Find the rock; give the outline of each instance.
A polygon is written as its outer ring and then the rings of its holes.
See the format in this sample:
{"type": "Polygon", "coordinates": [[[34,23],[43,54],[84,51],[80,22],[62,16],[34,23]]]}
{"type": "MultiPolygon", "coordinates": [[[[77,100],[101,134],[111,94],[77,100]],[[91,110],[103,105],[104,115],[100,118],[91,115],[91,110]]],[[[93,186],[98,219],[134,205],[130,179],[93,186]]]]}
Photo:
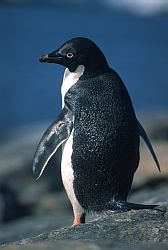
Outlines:
{"type": "Polygon", "coordinates": [[[158,179],[154,179],[147,182],[143,186],[136,189],[133,189],[128,197],[128,201],[135,203],[154,204],[158,204],[162,206],[168,206],[168,197],[167,193],[168,187],[168,179],[166,178],[162,178],[164,179],[160,179],[160,182],[158,179]]]}
{"type": "MultiPolygon", "coordinates": [[[[28,183],[35,182],[32,175],[32,163],[36,148],[39,142],[41,137],[48,125],[49,124],[37,124],[33,125],[30,125],[14,131],[10,134],[10,138],[0,146],[0,161],[1,165],[0,172],[0,181],[5,179],[13,185],[16,183],[15,178],[17,178],[17,183],[18,187],[22,186],[27,187],[28,183]]],[[[59,151],[54,157],[47,167],[49,169],[45,173],[44,177],[45,181],[50,178],[48,183],[52,189],[54,185],[54,190],[61,190],[62,186],[59,167],[60,165],[60,156],[61,152],[59,151]],[[53,177],[57,176],[57,182],[54,180],[53,182],[53,177]]]]}
{"type": "Polygon", "coordinates": [[[0,145],[0,159],[1,165],[0,172],[0,176],[3,177],[7,175],[11,175],[23,170],[28,167],[33,158],[34,152],[37,144],[44,130],[45,125],[41,125],[41,124],[37,125],[31,125],[20,128],[15,130],[10,133],[8,138],[0,145]]]}
{"type": "MultiPolygon", "coordinates": [[[[51,197],[51,192],[56,191],[61,191],[63,186],[60,175],[60,151],[54,156],[47,167],[48,169],[38,182],[33,178],[31,167],[32,169],[32,162],[36,147],[47,125],[37,124],[24,127],[15,131],[11,132],[8,139],[0,145],[0,162],[1,166],[0,171],[0,197],[1,201],[0,208],[0,222],[13,220],[21,217],[24,215],[30,214],[36,212],[36,208],[41,202],[41,206],[38,207],[38,211],[40,212],[40,208],[44,211],[43,205],[46,206],[46,205],[42,199],[46,201],[48,193],[51,197]],[[11,200],[6,196],[7,192],[3,190],[8,190],[8,194],[10,194],[11,200]],[[10,215],[12,210],[12,216],[10,215]],[[16,211],[14,214],[14,209],[16,211]]],[[[51,207],[56,207],[53,200],[51,207]]],[[[51,205],[51,198],[50,203],[51,205]]]]}
{"type": "Polygon", "coordinates": [[[1,182],[0,187],[0,198],[1,198],[0,221],[1,222],[5,223],[26,215],[29,214],[29,211],[19,204],[17,197],[13,189],[10,188],[9,185],[3,184],[1,182]]]}
{"type": "Polygon", "coordinates": [[[142,138],[141,140],[140,155],[140,163],[138,168],[135,174],[133,184],[133,188],[141,187],[142,186],[147,182],[153,179],[155,179],[155,183],[158,179],[159,182],[162,179],[168,178],[168,173],[167,169],[168,163],[168,154],[167,156],[168,148],[168,139],[167,135],[168,127],[168,119],[167,114],[163,112],[164,113],[156,113],[158,114],[153,113],[144,115],[139,118],[139,120],[145,129],[152,144],[155,152],[159,161],[161,169],[161,173],[159,173],[159,172],[146,145],[143,140],[142,138]]]}
{"type": "Polygon", "coordinates": [[[41,250],[45,249],[50,250],[54,250],[58,249],[65,250],[167,250],[168,246],[168,244],[167,243],[149,244],[132,245],[116,243],[114,242],[109,240],[109,241],[102,243],[99,241],[92,243],[77,241],[62,241],[49,243],[49,242],[36,243],[24,245],[14,245],[8,246],[4,249],[9,250],[41,250]]]}
{"type": "Polygon", "coordinates": [[[152,144],[159,161],[160,162],[161,172],[159,172],[154,161],[153,160],[151,155],[148,149],[144,143],[144,142],[141,143],[140,154],[140,163],[138,168],[134,176],[133,187],[134,188],[140,187],[144,185],[147,182],[153,179],[160,181],[160,179],[163,179],[168,178],[168,173],[167,169],[168,163],[168,154],[167,156],[168,148],[168,142],[164,141],[158,141],[157,143],[152,141],[152,144]]]}
{"type": "Polygon", "coordinates": [[[95,221],[86,224],[73,227],[69,228],[59,229],[61,230],[52,231],[49,233],[43,234],[28,240],[20,241],[20,244],[30,243],[43,241],[70,240],[82,240],[92,242],[99,240],[103,241],[111,239],[115,242],[136,243],[154,242],[167,241],[168,229],[168,223],[166,219],[168,218],[168,214],[161,211],[151,210],[141,210],[139,211],[132,211],[115,214],[109,215],[95,221]]]}
{"type": "Polygon", "coordinates": [[[155,112],[155,113],[148,114],[141,116],[140,121],[141,119],[142,123],[150,138],[155,141],[168,141],[168,121],[167,112],[161,112],[163,113],[157,112],[159,113],[155,112]]]}
{"type": "Polygon", "coordinates": [[[54,247],[63,245],[65,247],[60,249],[68,249],[67,247],[70,243],[70,246],[77,247],[79,243],[80,249],[84,249],[87,245],[88,249],[117,249],[114,247],[118,246],[117,250],[118,249],[123,249],[121,244],[127,245],[127,249],[131,249],[131,244],[137,244],[141,244],[141,249],[153,249],[151,248],[142,248],[142,244],[153,243],[165,242],[165,246],[168,246],[168,237],[167,239],[168,231],[168,212],[164,212],[155,210],[143,210],[133,211],[134,210],[127,212],[107,215],[100,219],[92,221],[92,222],[85,224],[53,231],[39,235],[38,236],[16,242],[7,246],[6,245],[7,249],[23,249],[26,245],[30,249],[38,249],[39,246],[44,246],[48,249],[52,248],[54,243],[54,247]],[[72,242],[74,241],[80,241],[80,243],[76,242],[77,243],[72,242]]]}
{"type": "Polygon", "coordinates": [[[71,225],[72,221],[72,214],[68,213],[57,212],[57,213],[44,214],[38,215],[33,215],[25,217],[7,224],[1,225],[0,240],[0,245],[20,240],[29,237],[35,237],[36,235],[51,231],[52,230],[62,228],[60,227],[71,225]]]}

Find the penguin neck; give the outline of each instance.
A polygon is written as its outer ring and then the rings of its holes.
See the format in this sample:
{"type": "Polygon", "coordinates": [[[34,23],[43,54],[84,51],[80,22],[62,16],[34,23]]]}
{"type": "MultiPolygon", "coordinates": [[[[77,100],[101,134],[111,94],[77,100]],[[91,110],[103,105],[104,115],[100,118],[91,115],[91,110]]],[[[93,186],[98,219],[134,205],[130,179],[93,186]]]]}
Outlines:
{"type": "Polygon", "coordinates": [[[95,60],[94,63],[87,64],[85,67],[84,73],[82,74],[80,78],[81,80],[85,80],[91,78],[97,77],[97,76],[102,74],[110,70],[110,69],[107,63],[102,63],[101,65],[98,61],[98,64],[95,60]]]}
{"type": "Polygon", "coordinates": [[[68,68],[66,68],[64,73],[62,85],[61,89],[62,99],[62,109],[64,106],[64,97],[67,92],[79,79],[84,73],[85,71],[85,66],[83,65],[79,65],[74,72],[70,72],[68,68]]]}

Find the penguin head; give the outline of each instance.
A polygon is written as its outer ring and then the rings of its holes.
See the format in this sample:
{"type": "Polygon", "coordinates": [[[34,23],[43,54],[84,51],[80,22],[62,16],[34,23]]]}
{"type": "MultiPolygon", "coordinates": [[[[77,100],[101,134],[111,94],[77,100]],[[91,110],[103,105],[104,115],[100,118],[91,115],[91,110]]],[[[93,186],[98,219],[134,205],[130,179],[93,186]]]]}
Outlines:
{"type": "Polygon", "coordinates": [[[102,52],[94,42],[87,38],[81,37],[77,37],[79,38],[74,38],[66,42],[60,47],[56,50],[49,54],[45,55],[39,59],[41,63],[42,62],[53,63],[62,65],[69,69],[70,72],[74,72],[77,68],[79,65],[83,65],[85,67],[85,71],[90,72],[101,73],[107,70],[108,66],[108,64],[104,55],[102,52]]]}

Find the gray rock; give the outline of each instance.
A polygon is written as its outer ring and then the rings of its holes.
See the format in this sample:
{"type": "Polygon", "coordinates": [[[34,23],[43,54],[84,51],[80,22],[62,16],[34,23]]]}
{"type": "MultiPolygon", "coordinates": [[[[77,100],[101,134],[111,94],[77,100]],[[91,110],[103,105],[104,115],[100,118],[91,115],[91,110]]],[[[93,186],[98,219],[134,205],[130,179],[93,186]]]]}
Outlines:
{"type": "MultiPolygon", "coordinates": [[[[135,243],[155,242],[166,241],[168,236],[168,224],[167,220],[168,214],[160,211],[152,210],[141,210],[139,211],[132,211],[116,214],[108,215],[101,219],[86,224],[68,228],[61,229],[44,234],[38,236],[27,240],[28,243],[31,242],[49,241],[64,240],[80,240],[92,242],[94,241],[101,240],[102,241],[111,239],[115,242],[135,243]]],[[[20,241],[21,244],[26,242],[26,241],[20,241]]]]}
{"type": "Polygon", "coordinates": [[[123,244],[114,242],[109,240],[110,241],[103,242],[103,243],[99,241],[93,243],[77,241],[63,241],[55,242],[49,243],[51,242],[34,243],[26,245],[10,245],[5,248],[7,250],[15,250],[13,249],[20,250],[44,250],[42,249],[49,250],[55,250],[59,249],[64,250],[167,250],[168,248],[168,243],[147,244],[141,244],[137,245],[133,244],[132,245],[128,244],[123,244]]]}
{"type": "Polygon", "coordinates": [[[0,145],[0,159],[1,165],[0,172],[0,176],[3,177],[7,175],[10,175],[18,173],[23,170],[27,167],[28,167],[33,157],[35,149],[39,140],[42,135],[43,132],[46,125],[41,124],[31,125],[23,127],[17,130],[13,130],[9,136],[4,143],[0,145]]]}
{"type": "MultiPolygon", "coordinates": [[[[46,207],[46,203],[49,207],[49,199],[46,197],[50,191],[50,193],[57,190],[60,191],[62,188],[62,183],[60,175],[60,152],[54,156],[48,167],[46,172],[38,182],[34,179],[31,171],[33,158],[35,151],[35,149],[45,129],[48,125],[38,124],[34,125],[30,125],[11,132],[8,139],[1,144],[0,145],[0,214],[0,224],[4,223],[4,221],[8,221],[20,218],[28,214],[36,213],[36,209],[40,214],[40,208],[43,212],[46,207]],[[7,192],[3,190],[8,190],[8,196],[13,197],[6,199],[7,193],[7,192]],[[11,214],[11,210],[13,215],[14,216],[4,216],[4,214],[11,214]],[[16,209],[15,213],[13,208],[17,208],[16,209]],[[45,199],[48,202],[44,202],[45,199]],[[9,217],[6,219],[4,218],[9,217]]],[[[60,202],[56,205],[53,198],[53,203],[50,207],[55,209],[55,207],[60,204],[60,202]]],[[[55,201],[57,198],[55,193],[55,195],[55,201]]],[[[51,197],[50,202],[51,204],[51,197]]]]}
{"type": "Polygon", "coordinates": [[[141,210],[137,211],[131,211],[122,213],[105,215],[103,218],[93,221],[89,223],[73,227],[64,228],[59,230],[55,230],[48,233],[41,234],[35,237],[30,238],[19,241],[12,244],[6,245],[7,249],[54,249],[75,249],[99,249],[161,249],[167,249],[168,245],[168,212],[164,212],[155,210],[141,210]],[[161,242],[163,243],[154,245],[154,243],[158,243],[161,242]],[[141,246],[136,245],[141,243],[141,246]]]}
{"type": "Polygon", "coordinates": [[[65,226],[71,225],[72,221],[72,216],[68,213],[57,212],[58,213],[45,214],[29,216],[23,218],[9,223],[7,224],[1,225],[0,232],[0,245],[20,240],[29,237],[33,237],[37,235],[57,229],[62,227],[65,226]]]}
{"type": "Polygon", "coordinates": [[[159,182],[159,179],[154,180],[154,179],[148,182],[145,183],[147,184],[137,189],[133,190],[130,194],[128,198],[128,201],[135,203],[153,204],[157,204],[163,206],[168,206],[168,197],[167,193],[168,187],[168,182],[167,178],[161,178],[159,182]],[[160,185],[159,183],[160,181],[160,185]]]}

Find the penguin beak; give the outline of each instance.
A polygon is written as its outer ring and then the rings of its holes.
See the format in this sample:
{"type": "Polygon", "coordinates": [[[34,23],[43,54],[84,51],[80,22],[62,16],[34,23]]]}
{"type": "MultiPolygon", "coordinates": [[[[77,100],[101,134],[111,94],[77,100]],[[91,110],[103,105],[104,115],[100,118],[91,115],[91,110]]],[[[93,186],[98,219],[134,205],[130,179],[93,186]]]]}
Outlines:
{"type": "Polygon", "coordinates": [[[53,52],[45,55],[40,58],[39,60],[40,62],[55,63],[59,63],[62,58],[62,57],[58,52],[57,50],[53,52]]]}
{"type": "Polygon", "coordinates": [[[39,59],[40,62],[47,62],[48,60],[48,55],[49,54],[45,55],[40,58],[39,59]]]}

